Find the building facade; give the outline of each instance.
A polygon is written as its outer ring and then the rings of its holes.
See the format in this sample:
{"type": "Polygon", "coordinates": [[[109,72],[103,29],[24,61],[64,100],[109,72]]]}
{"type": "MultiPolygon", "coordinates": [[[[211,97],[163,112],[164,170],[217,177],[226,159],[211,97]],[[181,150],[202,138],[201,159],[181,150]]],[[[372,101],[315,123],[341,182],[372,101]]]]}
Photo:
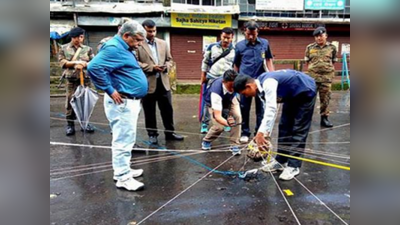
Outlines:
{"type": "MultiPolygon", "coordinates": [[[[87,30],[86,44],[95,49],[99,41],[105,37],[115,35],[119,21],[123,17],[128,17],[140,21],[147,19],[153,19],[159,28],[157,36],[167,41],[171,48],[171,52],[177,67],[177,80],[199,80],[201,63],[203,52],[207,45],[218,40],[221,29],[226,26],[231,27],[235,30],[235,43],[244,39],[242,31],[245,23],[254,18],[260,25],[260,36],[269,40],[275,60],[286,60],[291,59],[300,60],[304,58],[304,52],[307,45],[314,41],[312,31],[318,26],[325,26],[329,34],[329,41],[334,41],[338,47],[340,56],[342,45],[350,43],[350,0],[62,0],[50,0],[50,31],[66,32],[68,27],[79,26],[87,30]]],[[[277,69],[294,67],[293,65],[277,64],[277,69]]],[[[337,64],[337,69],[341,70],[341,64],[337,64]]]]}

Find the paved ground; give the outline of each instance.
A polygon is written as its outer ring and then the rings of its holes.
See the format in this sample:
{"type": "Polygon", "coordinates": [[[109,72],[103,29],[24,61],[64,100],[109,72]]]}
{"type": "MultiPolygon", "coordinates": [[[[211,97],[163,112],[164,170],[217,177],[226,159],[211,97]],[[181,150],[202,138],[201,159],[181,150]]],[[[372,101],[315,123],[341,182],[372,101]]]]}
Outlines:
{"type": "MultiPolygon", "coordinates": [[[[128,192],[116,189],[112,177],[110,144],[111,140],[110,130],[103,111],[101,99],[92,118],[96,128],[96,133],[83,135],[79,130],[75,137],[65,137],[64,132],[63,110],[64,98],[51,98],[50,139],[50,223],[55,224],[212,224],[342,224],[350,223],[350,171],[305,162],[302,168],[302,172],[296,180],[285,182],[277,180],[279,175],[259,172],[256,178],[244,180],[234,174],[239,171],[257,168],[261,164],[253,162],[245,163],[246,155],[232,157],[230,153],[225,151],[228,140],[225,135],[214,143],[215,151],[207,153],[202,151],[187,151],[200,149],[202,136],[198,132],[200,127],[196,117],[198,100],[196,96],[174,96],[174,103],[176,130],[187,137],[184,142],[165,142],[162,132],[159,138],[160,146],[148,146],[144,125],[143,115],[139,118],[137,143],[139,147],[155,149],[147,151],[135,151],[133,155],[133,168],[144,168],[144,176],[138,179],[146,184],[145,190],[137,192],[128,192]],[[295,195],[289,196],[280,192],[288,189],[295,195]]],[[[315,114],[307,145],[308,153],[305,158],[350,166],[350,98],[348,92],[337,92],[333,94],[331,120],[337,126],[332,129],[321,129],[319,125],[319,115],[315,114]],[[318,157],[310,152],[320,153],[318,157]]],[[[159,117],[159,128],[163,128],[159,117]]]]}

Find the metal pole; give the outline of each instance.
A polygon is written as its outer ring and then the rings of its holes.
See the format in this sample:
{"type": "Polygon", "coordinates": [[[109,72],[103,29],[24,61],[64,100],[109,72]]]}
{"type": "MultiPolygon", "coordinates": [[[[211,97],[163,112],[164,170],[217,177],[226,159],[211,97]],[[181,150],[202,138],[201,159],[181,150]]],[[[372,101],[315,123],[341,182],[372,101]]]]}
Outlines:
{"type": "Polygon", "coordinates": [[[73,14],[74,18],[74,22],[76,28],[78,26],[77,15],[76,13],[73,14]]]}

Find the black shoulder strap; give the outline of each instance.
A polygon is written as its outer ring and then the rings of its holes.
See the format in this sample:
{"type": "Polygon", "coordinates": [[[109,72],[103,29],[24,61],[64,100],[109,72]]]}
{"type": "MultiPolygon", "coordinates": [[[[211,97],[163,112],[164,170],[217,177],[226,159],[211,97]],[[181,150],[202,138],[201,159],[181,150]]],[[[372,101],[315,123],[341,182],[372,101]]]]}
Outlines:
{"type": "Polygon", "coordinates": [[[211,67],[217,62],[221,59],[228,55],[231,51],[231,50],[234,48],[230,47],[219,56],[214,60],[210,66],[211,67]]]}

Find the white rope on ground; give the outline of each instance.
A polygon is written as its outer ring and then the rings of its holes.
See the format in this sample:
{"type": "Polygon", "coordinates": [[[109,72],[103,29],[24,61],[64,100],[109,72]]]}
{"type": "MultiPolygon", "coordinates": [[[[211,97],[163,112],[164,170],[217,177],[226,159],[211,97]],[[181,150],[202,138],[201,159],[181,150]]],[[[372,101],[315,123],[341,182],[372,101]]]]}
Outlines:
{"type": "MultiPolygon", "coordinates": [[[[113,148],[111,146],[93,145],[78,144],[62,142],[50,142],[50,145],[72,146],[76,147],[95,148],[105,149],[109,149],[113,148]]],[[[301,153],[306,154],[314,154],[331,157],[337,158],[350,159],[350,156],[332,153],[328,153],[321,151],[311,149],[307,148],[304,152],[301,153]]],[[[186,152],[201,152],[205,150],[197,149],[188,150],[170,149],[161,149],[139,148],[133,148],[132,151],[144,151],[163,152],[167,151],[186,152]]],[[[217,149],[207,151],[207,152],[212,153],[230,152],[230,150],[222,150],[225,148],[221,148],[221,150],[215,150],[217,149]]],[[[290,148],[293,150],[288,150],[286,151],[293,152],[299,152],[294,149],[301,149],[299,148],[290,148]]],[[[249,144],[241,144],[243,145],[238,145],[239,149],[247,146],[249,144]]]]}
{"type": "Polygon", "coordinates": [[[208,176],[224,164],[234,157],[236,156],[232,155],[227,159],[212,170],[210,171],[205,175],[199,179],[194,183],[181,192],[173,198],[160,207],[156,210],[143,219],[139,222],[136,224],[138,225],[144,222],[152,216],[158,212],[162,209],[180,196],[185,193],[191,188],[208,176]]]}
{"type": "Polygon", "coordinates": [[[343,142],[281,142],[279,143],[288,144],[316,144],[327,145],[336,144],[334,145],[343,144],[351,144],[351,142],[350,141],[347,141],[343,142]]]}
{"type": "MultiPolygon", "coordinates": [[[[80,174],[69,176],[62,177],[50,179],[50,181],[56,181],[71,178],[82,176],[94,174],[98,173],[105,172],[113,170],[112,167],[111,169],[107,169],[103,170],[90,172],[86,173],[80,174]]],[[[135,164],[135,166],[143,165],[152,163],[166,161],[170,159],[164,159],[162,160],[151,162],[147,162],[135,164]]],[[[190,153],[186,155],[185,156],[201,154],[205,152],[199,152],[197,153],[190,153]]],[[[178,158],[182,158],[179,156],[175,157],[178,158]]]]}
{"type": "Polygon", "coordinates": [[[280,192],[286,203],[293,215],[297,223],[297,224],[301,225],[301,224],[298,218],[290,204],[283,192],[276,179],[271,171],[269,171],[269,172],[280,192]]]}
{"type": "MultiPolygon", "coordinates": [[[[295,177],[294,178],[295,182],[296,181],[306,190],[315,198],[327,209],[342,222],[347,225],[349,224],[345,221],[336,213],[324,202],[318,197],[310,190],[301,182],[295,177]]],[[[285,168],[282,164],[278,162],[278,164],[282,167],[280,168],[285,168]]],[[[272,173],[273,172],[269,171],[271,174],[272,176],[272,173]]]]}
{"type": "MultiPolygon", "coordinates": [[[[346,124],[335,126],[331,128],[326,128],[309,132],[309,134],[315,133],[318,132],[331,130],[351,125],[350,124],[349,122],[348,124],[346,124]]],[[[194,135],[199,136],[203,136],[203,134],[188,132],[183,131],[179,131],[175,130],[175,132],[177,132],[181,134],[194,135]]],[[[109,124],[107,123],[94,122],[90,122],[91,124],[96,125],[100,125],[109,127],[109,124]]],[[[67,121],[67,119],[65,119],[54,117],[50,117],[50,119],[54,120],[63,121],[67,121]]],[[[228,136],[222,136],[224,135],[218,137],[221,138],[230,139],[230,137],[228,136]]],[[[146,130],[148,130],[144,127],[137,127],[137,129],[146,130]]],[[[157,130],[157,131],[162,132],[164,132],[168,130],[158,129],[157,130]]],[[[287,137],[282,137],[285,138],[287,137]]],[[[290,137],[289,135],[288,137],[290,137]]]]}
{"type": "MultiPolygon", "coordinates": [[[[58,175],[68,173],[74,173],[89,170],[105,168],[113,166],[112,165],[110,162],[109,164],[96,166],[84,168],[80,168],[62,171],[52,172],[51,171],[50,176],[58,175]]],[[[136,165],[136,163],[149,162],[153,162],[164,159],[178,158],[180,158],[175,155],[170,155],[172,156],[165,156],[158,158],[147,159],[137,160],[133,160],[129,163],[136,165]]],[[[188,155],[190,154],[181,154],[184,156],[188,155]]]]}
{"type": "Polygon", "coordinates": [[[334,126],[331,128],[326,128],[322,129],[309,132],[309,134],[313,134],[314,133],[326,131],[335,129],[343,127],[348,126],[351,124],[349,123],[345,124],[339,125],[338,126],[334,126]]]}
{"type": "MultiPolygon", "coordinates": [[[[82,165],[72,166],[70,167],[58,168],[50,170],[50,174],[52,172],[64,171],[65,170],[74,169],[90,167],[103,165],[110,164],[113,162],[111,161],[107,161],[105,162],[97,163],[82,165]]],[[[134,160],[146,158],[145,159],[155,158],[159,156],[163,156],[171,154],[172,156],[172,153],[166,152],[165,153],[154,155],[145,156],[135,157],[131,160],[135,159],[134,160]]]]}
{"type": "Polygon", "coordinates": [[[335,216],[344,224],[348,225],[349,224],[345,221],[336,213],[324,202],[312,192],[301,182],[295,177],[294,179],[306,190],[315,198],[327,209],[335,216]]]}
{"type": "MultiPolygon", "coordinates": [[[[159,149],[141,148],[133,148],[132,151],[146,151],[163,152],[167,151],[182,152],[229,152],[229,150],[214,150],[206,151],[199,149],[188,150],[168,149],[159,149]]],[[[93,145],[78,144],[62,142],[50,142],[50,145],[54,145],[71,146],[78,147],[93,148],[108,149],[112,149],[112,147],[111,146],[93,145]]]]}
{"type": "MultiPolygon", "coordinates": [[[[302,159],[303,158],[308,159],[314,159],[316,158],[325,160],[334,162],[341,163],[348,165],[350,165],[350,162],[341,160],[336,160],[324,157],[322,157],[316,154],[317,155],[314,155],[307,153],[299,151],[289,149],[281,148],[280,149],[287,152],[296,153],[303,155],[302,159]],[[313,157],[315,158],[312,158],[313,157]]],[[[276,155],[278,154],[276,153],[271,153],[276,155]]]]}
{"type": "MultiPolygon", "coordinates": [[[[181,131],[175,130],[173,131],[176,132],[180,134],[193,135],[199,136],[203,136],[204,134],[181,131]]],[[[109,127],[109,124],[107,123],[94,122],[90,122],[91,124],[96,125],[100,125],[109,127]]],[[[54,120],[63,121],[67,121],[67,119],[65,119],[54,117],[50,117],[50,119],[54,120]]],[[[144,130],[148,131],[147,130],[147,128],[138,126],[137,129],[144,130]]],[[[163,132],[168,131],[170,130],[157,129],[156,131],[163,132]]],[[[227,136],[220,136],[220,138],[224,138],[229,139],[231,138],[227,136]]]]}

